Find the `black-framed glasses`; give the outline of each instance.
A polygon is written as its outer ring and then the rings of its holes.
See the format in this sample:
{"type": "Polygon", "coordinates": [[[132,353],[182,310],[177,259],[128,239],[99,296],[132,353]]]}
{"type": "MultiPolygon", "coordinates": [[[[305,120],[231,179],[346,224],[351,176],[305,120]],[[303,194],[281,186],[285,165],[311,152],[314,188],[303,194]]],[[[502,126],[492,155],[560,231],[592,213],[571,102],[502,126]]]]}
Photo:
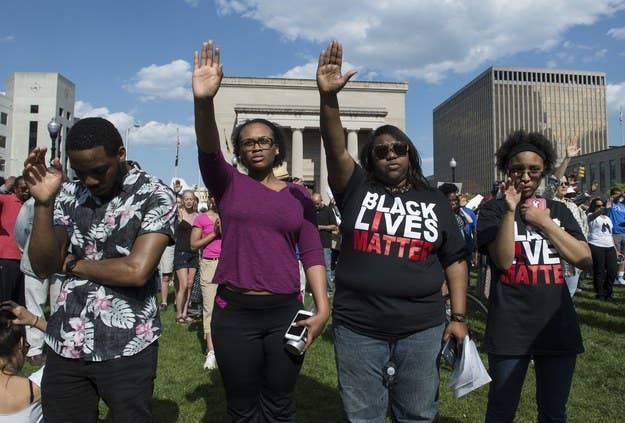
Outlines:
{"type": "Polygon", "coordinates": [[[259,137],[255,139],[253,138],[248,138],[240,141],[240,146],[245,150],[252,150],[257,144],[261,149],[265,149],[273,146],[274,142],[273,138],[267,137],[259,137]]]}
{"type": "Polygon", "coordinates": [[[522,168],[509,168],[508,171],[509,176],[520,177],[521,177],[526,173],[528,173],[531,178],[537,178],[541,177],[543,173],[543,169],[539,168],[532,168],[528,169],[522,168]]]}
{"type": "Polygon", "coordinates": [[[409,148],[408,144],[404,143],[396,142],[397,143],[385,144],[378,144],[373,147],[373,153],[376,158],[380,160],[385,159],[388,155],[390,151],[393,151],[397,156],[401,157],[407,155],[409,148]]]}

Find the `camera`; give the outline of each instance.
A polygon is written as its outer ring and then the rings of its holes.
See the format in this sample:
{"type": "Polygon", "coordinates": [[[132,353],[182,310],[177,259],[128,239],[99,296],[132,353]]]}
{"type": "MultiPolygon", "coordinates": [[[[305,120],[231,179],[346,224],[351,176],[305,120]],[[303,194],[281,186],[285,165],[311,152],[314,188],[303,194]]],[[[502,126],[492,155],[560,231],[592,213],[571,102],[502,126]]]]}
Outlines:
{"type": "Polygon", "coordinates": [[[307,319],[313,315],[313,311],[303,310],[299,310],[296,314],[291,323],[284,336],[286,342],[285,347],[288,352],[294,355],[302,355],[306,344],[308,329],[306,326],[298,327],[293,326],[293,324],[299,321],[307,319]]]}

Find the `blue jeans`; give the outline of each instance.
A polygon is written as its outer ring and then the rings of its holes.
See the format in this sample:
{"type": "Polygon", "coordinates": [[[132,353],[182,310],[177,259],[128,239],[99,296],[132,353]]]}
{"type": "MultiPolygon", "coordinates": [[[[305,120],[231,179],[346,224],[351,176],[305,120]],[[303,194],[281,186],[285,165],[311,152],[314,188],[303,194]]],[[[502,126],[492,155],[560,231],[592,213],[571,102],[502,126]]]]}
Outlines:
{"type": "Polygon", "coordinates": [[[438,356],[445,325],[441,324],[393,342],[389,342],[358,334],[341,325],[333,326],[334,344],[340,394],[343,405],[343,414],[346,421],[353,423],[384,423],[389,403],[393,422],[433,422],[437,415],[439,378],[438,356]],[[392,379],[385,377],[390,362],[394,363],[395,373],[392,379]]]}
{"type": "Polygon", "coordinates": [[[330,295],[333,291],[332,282],[334,278],[334,272],[331,268],[332,258],[332,248],[323,248],[324,258],[326,268],[327,284],[327,291],[330,295]]]}
{"type": "Polygon", "coordinates": [[[533,358],[536,378],[536,398],[538,413],[537,422],[566,422],[566,405],[569,396],[577,355],[546,356],[504,356],[490,354],[489,359],[489,371],[492,381],[489,388],[486,418],[486,423],[513,422],[518,405],[522,388],[530,359],[533,358]]]}

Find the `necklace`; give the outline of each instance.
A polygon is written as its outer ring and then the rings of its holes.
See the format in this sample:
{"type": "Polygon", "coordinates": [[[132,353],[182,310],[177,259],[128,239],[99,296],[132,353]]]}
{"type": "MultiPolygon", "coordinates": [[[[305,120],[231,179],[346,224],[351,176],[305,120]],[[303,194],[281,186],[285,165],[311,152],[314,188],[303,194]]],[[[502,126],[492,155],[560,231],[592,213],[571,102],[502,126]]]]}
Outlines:
{"type": "Polygon", "coordinates": [[[392,187],[388,186],[384,186],[385,190],[394,195],[403,194],[407,192],[412,188],[412,184],[410,182],[406,181],[405,185],[392,187]]]}

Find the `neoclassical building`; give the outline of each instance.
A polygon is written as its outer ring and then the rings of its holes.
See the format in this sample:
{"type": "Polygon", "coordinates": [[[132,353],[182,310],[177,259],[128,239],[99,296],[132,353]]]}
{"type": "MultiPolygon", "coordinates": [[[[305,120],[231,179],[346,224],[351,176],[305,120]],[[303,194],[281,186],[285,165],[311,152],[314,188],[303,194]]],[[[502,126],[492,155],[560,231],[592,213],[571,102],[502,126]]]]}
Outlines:
{"type": "MultiPolygon", "coordinates": [[[[219,94],[215,100],[216,119],[223,141],[222,146],[225,157],[232,161],[232,145],[230,136],[234,126],[254,118],[264,118],[276,123],[283,128],[286,140],[286,168],[290,174],[314,185],[316,190],[328,201],[327,172],[325,161],[325,154],[319,130],[319,94],[314,80],[276,78],[254,78],[230,77],[223,79],[219,94]]],[[[405,130],[405,95],[409,85],[404,82],[370,82],[356,81],[348,83],[339,95],[342,122],[346,132],[348,152],[356,159],[361,146],[374,129],[384,124],[391,124],[405,130]]]]}

